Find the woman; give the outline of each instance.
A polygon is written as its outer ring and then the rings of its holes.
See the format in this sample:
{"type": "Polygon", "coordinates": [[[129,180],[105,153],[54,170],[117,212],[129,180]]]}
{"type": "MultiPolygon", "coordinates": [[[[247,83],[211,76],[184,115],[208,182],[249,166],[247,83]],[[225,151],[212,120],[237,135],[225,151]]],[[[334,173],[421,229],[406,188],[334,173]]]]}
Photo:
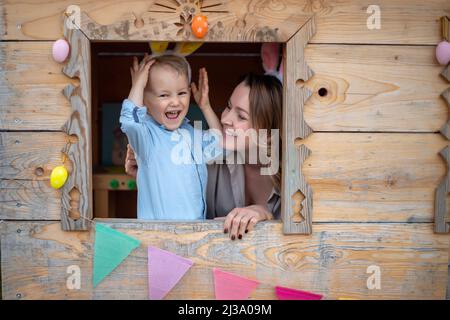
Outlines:
{"type": "MultiPolygon", "coordinates": [[[[280,219],[280,167],[276,174],[272,175],[261,174],[262,164],[251,164],[247,161],[243,164],[232,164],[228,163],[208,165],[208,180],[206,193],[207,211],[207,219],[225,217],[224,228],[224,233],[228,233],[232,240],[240,239],[260,221],[275,219],[280,219]]],[[[247,74],[240,83],[236,86],[220,119],[223,129],[224,146],[232,146],[234,153],[247,154],[254,145],[248,139],[244,139],[246,143],[234,143],[238,140],[235,133],[255,129],[276,129],[281,130],[282,114],[282,86],[279,80],[271,75],[261,75],[247,74]]],[[[136,177],[137,164],[132,150],[128,145],[125,167],[127,174],[136,177]]],[[[206,71],[204,73],[205,81],[200,80],[200,87],[208,83],[206,71]]],[[[193,84],[193,94],[197,101],[197,88],[193,84]]],[[[280,141],[275,141],[281,146],[280,141]]],[[[249,160],[248,155],[244,159],[249,160]]],[[[275,159],[280,163],[279,159],[275,159]]]]}

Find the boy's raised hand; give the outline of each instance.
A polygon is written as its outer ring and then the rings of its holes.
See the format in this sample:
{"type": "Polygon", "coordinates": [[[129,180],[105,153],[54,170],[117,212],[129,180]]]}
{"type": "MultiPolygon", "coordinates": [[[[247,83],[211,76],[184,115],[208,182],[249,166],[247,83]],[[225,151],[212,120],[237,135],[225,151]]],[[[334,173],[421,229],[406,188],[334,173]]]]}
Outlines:
{"type": "Polygon", "coordinates": [[[149,76],[149,71],[151,66],[155,61],[154,59],[150,59],[147,53],[146,53],[142,61],[139,64],[136,57],[133,58],[133,63],[130,68],[130,72],[132,80],[132,87],[128,99],[130,99],[135,105],[139,106],[143,106],[143,92],[147,84],[149,76]]]}
{"type": "Polygon", "coordinates": [[[203,110],[212,107],[210,106],[209,95],[209,91],[208,76],[205,68],[201,68],[200,70],[199,68],[199,87],[193,82],[191,88],[192,86],[192,93],[195,100],[199,107],[203,110]]]}
{"type": "Polygon", "coordinates": [[[154,63],[154,59],[150,59],[150,58],[146,52],[143,59],[139,64],[137,57],[133,57],[133,63],[131,67],[130,66],[130,71],[132,79],[132,86],[137,86],[142,88],[142,89],[146,87],[150,66],[154,63]]]}

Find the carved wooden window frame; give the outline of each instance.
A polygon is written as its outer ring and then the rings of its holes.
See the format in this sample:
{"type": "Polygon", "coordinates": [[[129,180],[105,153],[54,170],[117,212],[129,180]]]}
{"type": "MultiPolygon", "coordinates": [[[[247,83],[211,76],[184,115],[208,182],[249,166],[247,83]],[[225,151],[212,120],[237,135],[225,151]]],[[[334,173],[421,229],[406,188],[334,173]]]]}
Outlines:
{"type": "MultiPolygon", "coordinates": [[[[436,189],[435,197],[434,216],[434,229],[435,233],[450,233],[450,221],[448,217],[448,203],[447,199],[450,192],[450,146],[447,146],[438,153],[443,159],[446,165],[446,175],[440,182],[436,189]]],[[[441,17],[441,26],[444,39],[450,40],[450,17],[446,16],[441,17]]],[[[445,139],[450,140],[450,116],[440,130],[440,132],[445,139]]],[[[450,64],[449,62],[441,73],[441,76],[448,82],[450,82],[450,64]]],[[[450,87],[442,93],[442,97],[446,102],[447,105],[450,109],[450,87]]]]}
{"type": "Polygon", "coordinates": [[[312,76],[312,72],[306,64],[304,57],[304,48],[315,32],[314,16],[309,16],[283,11],[276,12],[273,8],[256,10],[241,17],[227,7],[225,2],[212,6],[202,6],[202,1],[171,1],[167,3],[159,1],[150,10],[138,17],[131,13],[125,16],[123,20],[109,25],[101,25],[94,21],[84,12],[80,12],[77,20],[72,12],[64,14],[64,34],[71,47],[70,57],[62,72],[70,78],[79,78],[79,85],[68,84],[62,92],[71,103],[71,116],[62,128],[68,136],[66,147],[62,150],[70,164],[70,173],[67,181],[61,189],[61,224],[63,230],[89,230],[89,220],[93,218],[91,120],[91,68],[90,41],[173,41],[236,42],[285,42],[284,59],[282,152],[282,167],[281,214],[284,234],[310,234],[312,230],[312,190],[304,178],[301,168],[310,151],[301,141],[313,132],[303,119],[303,106],[312,93],[302,85],[312,76]],[[184,16],[200,13],[207,16],[210,27],[205,39],[196,39],[181,22],[190,20],[184,16]],[[294,217],[294,212],[300,212],[300,217],[294,217]],[[181,4],[174,7],[175,2],[181,4]]]}

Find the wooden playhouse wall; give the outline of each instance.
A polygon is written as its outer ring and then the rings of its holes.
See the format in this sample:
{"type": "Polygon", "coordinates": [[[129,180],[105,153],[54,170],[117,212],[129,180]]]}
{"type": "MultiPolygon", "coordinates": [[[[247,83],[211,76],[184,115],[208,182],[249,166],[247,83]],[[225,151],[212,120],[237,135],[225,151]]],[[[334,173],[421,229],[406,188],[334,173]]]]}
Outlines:
{"type": "MultiPolygon", "coordinates": [[[[104,222],[142,240],[143,244],[94,290],[92,284],[93,232],[63,232],[60,227],[61,194],[49,186],[51,168],[61,164],[61,151],[69,138],[60,129],[70,115],[70,103],[61,93],[66,84],[78,81],[67,78],[51,57],[52,42],[62,36],[61,14],[73,1],[36,1],[21,2],[0,0],[0,210],[2,295],[4,299],[68,298],[147,298],[146,245],[152,244],[193,259],[194,266],[167,298],[213,298],[212,266],[260,280],[263,284],[251,298],[273,299],[273,284],[323,293],[326,298],[350,297],[362,299],[391,298],[445,299],[448,285],[449,235],[433,233],[435,190],[446,174],[446,165],[438,153],[450,143],[438,132],[448,118],[448,107],[440,95],[450,86],[440,75],[443,68],[434,59],[434,47],[440,40],[439,16],[450,15],[450,2],[446,0],[420,1],[358,1],[354,0],[280,1],[276,3],[316,15],[316,34],[306,49],[306,61],[315,74],[305,85],[314,92],[305,107],[305,120],[314,131],[304,142],[312,153],[301,169],[313,190],[313,230],[311,235],[283,236],[281,222],[262,223],[242,241],[231,241],[222,233],[221,222],[209,221],[202,223],[160,223],[131,220],[109,220],[104,222]],[[366,29],[367,7],[371,4],[381,5],[381,30],[366,29]],[[82,273],[81,290],[66,289],[67,269],[69,265],[79,265],[82,273]],[[369,290],[366,285],[369,265],[378,265],[381,269],[381,290],[369,290]],[[329,92],[324,98],[318,95],[318,88],[326,88],[329,92]]],[[[118,20],[124,12],[144,12],[150,1],[133,1],[132,5],[105,0],[99,1],[77,0],[76,4],[99,24],[110,24],[118,20]]],[[[252,8],[273,3],[269,1],[251,1],[252,8]]]]}

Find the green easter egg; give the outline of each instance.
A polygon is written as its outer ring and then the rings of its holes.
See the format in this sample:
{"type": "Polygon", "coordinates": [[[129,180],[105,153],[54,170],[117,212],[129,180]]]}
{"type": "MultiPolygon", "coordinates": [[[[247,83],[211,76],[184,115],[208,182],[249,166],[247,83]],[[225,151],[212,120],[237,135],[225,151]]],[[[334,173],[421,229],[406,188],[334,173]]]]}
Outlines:
{"type": "Polygon", "coordinates": [[[136,181],[134,180],[129,180],[127,183],[128,189],[133,190],[137,188],[136,183],[136,181]]]}
{"type": "Polygon", "coordinates": [[[119,186],[119,181],[117,179],[114,179],[110,180],[110,181],[109,185],[111,189],[117,189],[119,186]]]}

